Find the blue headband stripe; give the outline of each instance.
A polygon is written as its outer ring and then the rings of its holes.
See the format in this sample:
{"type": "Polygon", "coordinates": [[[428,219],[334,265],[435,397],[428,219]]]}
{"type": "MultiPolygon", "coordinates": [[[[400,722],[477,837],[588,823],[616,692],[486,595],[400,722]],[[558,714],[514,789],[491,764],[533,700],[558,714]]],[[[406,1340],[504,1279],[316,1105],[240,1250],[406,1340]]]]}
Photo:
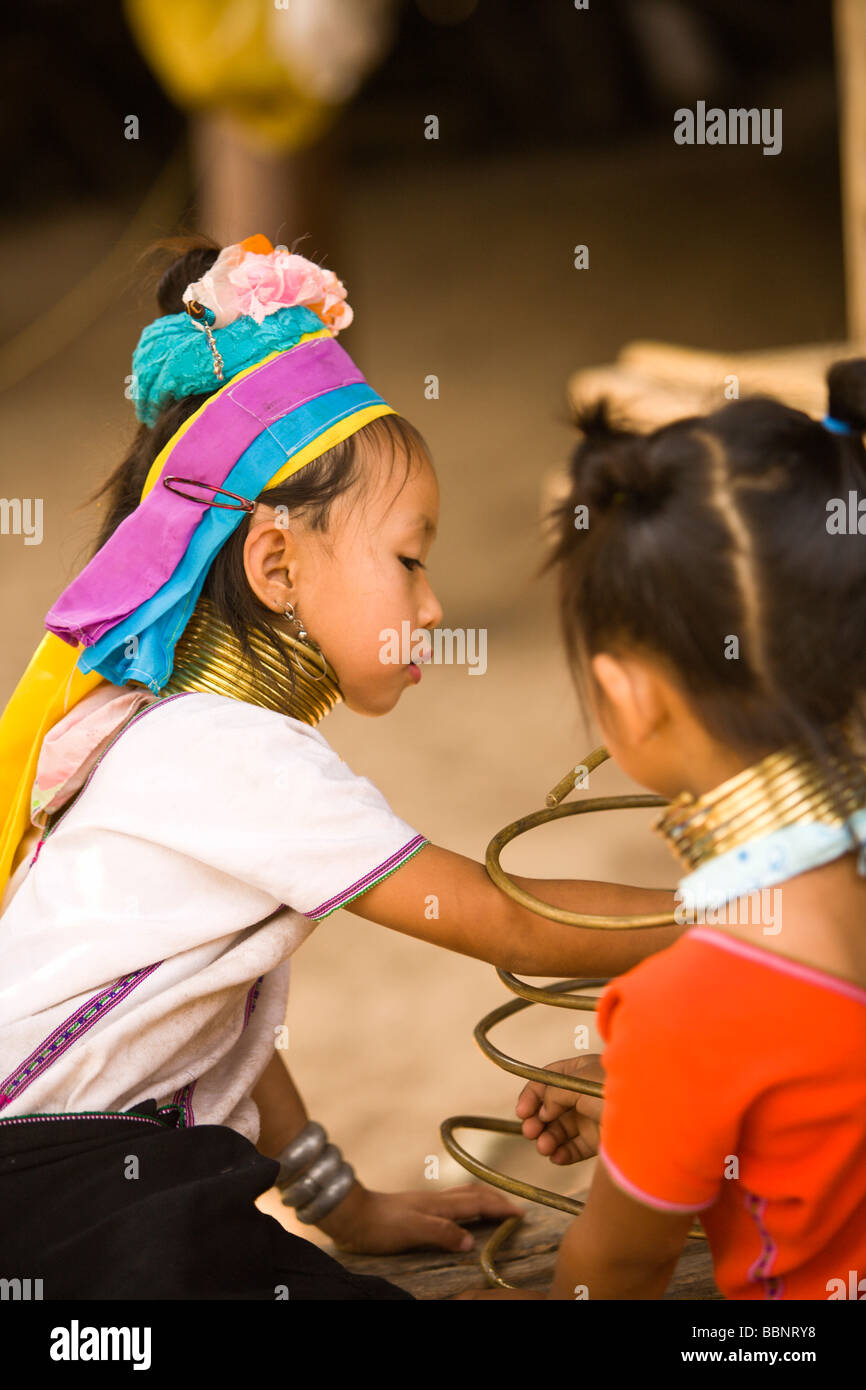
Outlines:
{"type": "MultiPolygon", "coordinates": [[[[245,516],[245,511],[203,506],[203,514],[184,557],[169,581],[141,606],[81,653],[77,666],[83,672],[95,670],[118,686],[130,680],[142,683],[155,693],[168,681],[173,665],[174,647],[190,617],[216,553],[245,516]],[[138,639],[135,655],[126,655],[124,650],[134,635],[138,639]]],[[[287,460],[338,422],[368,406],[386,403],[366,382],[342,387],[321,395],[268,426],[246,450],[224,481],[225,489],[254,499],[287,460]]]]}

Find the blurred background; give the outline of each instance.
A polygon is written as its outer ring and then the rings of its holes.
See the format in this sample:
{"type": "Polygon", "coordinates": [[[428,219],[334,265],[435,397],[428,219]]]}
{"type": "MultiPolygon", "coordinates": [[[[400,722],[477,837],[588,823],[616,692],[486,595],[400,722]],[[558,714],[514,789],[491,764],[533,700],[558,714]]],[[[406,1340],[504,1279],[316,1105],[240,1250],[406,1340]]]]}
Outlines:
{"type": "MultiPolygon", "coordinates": [[[[37,0],[2,10],[3,273],[0,408],[4,441],[0,493],[45,500],[42,543],[0,535],[5,643],[0,665],[0,698],[4,704],[41,637],[44,612],[87,559],[100,515],[80,505],[115,465],[136,429],[126,390],[132,351],[156,304],[136,260],[154,237],[201,229],[226,244],[258,232],[334,269],[347,286],[356,321],[341,340],[374,386],[427,437],[441,485],[441,528],[428,565],[448,626],[487,630],[487,672],[433,665],[386,719],[365,721],[338,707],[321,730],[353,770],[371,778],[398,813],[433,841],[480,860],[498,828],[538,807],[559,777],[602,740],[583,720],[559,648],[552,585],[532,578],[542,556],[541,516],[551,481],[573,445],[567,386],[576,370],[610,362],[631,339],[648,338],[718,352],[742,352],[846,338],[837,51],[831,4],[817,0],[489,0],[89,0],[37,0]],[[706,105],[783,109],[783,150],[769,157],[757,146],[677,146],[673,138],[675,108],[706,105]],[[575,268],[576,246],[587,247],[588,268],[575,268]]],[[[440,1159],[440,1183],[468,1177],[443,1154],[438,1123],[457,1111],[512,1116],[519,1085],[482,1058],[471,1037],[478,1016],[508,998],[491,967],[407,939],[342,912],[324,921],[293,961],[287,1061],[310,1114],[324,1123],[368,1187],[423,1188],[430,1155],[440,1159]]],[[[672,887],[678,868],[648,829],[654,813],[631,811],[539,829],[505,852],[505,867],[522,874],[598,878],[672,887]]],[[[571,1013],[524,1012],[494,1035],[500,1047],[539,1064],[575,1055],[571,1013]]],[[[524,1142],[468,1135],[474,1151],[565,1192],[584,1189],[588,1168],[553,1169],[524,1142]]],[[[594,795],[636,788],[609,763],[592,777],[594,795]]],[[[260,1203],[291,1224],[272,1192],[260,1203]]]]}

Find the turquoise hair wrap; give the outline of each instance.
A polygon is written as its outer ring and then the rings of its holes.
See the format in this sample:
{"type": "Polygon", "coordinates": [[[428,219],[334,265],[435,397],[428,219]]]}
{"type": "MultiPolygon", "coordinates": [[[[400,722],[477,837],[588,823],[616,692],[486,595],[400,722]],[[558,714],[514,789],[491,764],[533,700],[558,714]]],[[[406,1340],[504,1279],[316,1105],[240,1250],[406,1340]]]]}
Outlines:
{"type": "Polygon", "coordinates": [[[214,391],[238,373],[262,360],[269,353],[294,347],[304,335],[322,331],[325,326],[320,316],[304,306],[290,304],[266,316],[261,324],[245,314],[223,328],[210,330],[223,361],[223,381],[216,376],[213,357],[207,336],[186,312],[161,316],[143,329],[132,358],[132,397],[138,419],[150,427],[154,425],[162,408],[184,397],[214,391]]]}

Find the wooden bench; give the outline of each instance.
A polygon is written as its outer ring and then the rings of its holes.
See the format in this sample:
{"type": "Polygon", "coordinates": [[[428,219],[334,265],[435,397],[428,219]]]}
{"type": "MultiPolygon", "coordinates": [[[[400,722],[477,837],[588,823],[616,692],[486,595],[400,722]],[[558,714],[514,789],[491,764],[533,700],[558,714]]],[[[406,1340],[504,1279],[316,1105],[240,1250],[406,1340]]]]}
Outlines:
{"type": "MultiPolygon", "coordinates": [[[[418,1251],[393,1256],[366,1256],[347,1254],[330,1245],[322,1247],[347,1268],[362,1274],[380,1275],[411,1293],[419,1300],[443,1300],[467,1290],[490,1288],[479,1262],[479,1250],[500,1223],[486,1222],[469,1226],[476,1240],[476,1249],[465,1254],[440,1251],[418,1251]]],[[[495,1269],[509,1284],[543,1292],[552,1280],[558,1245],[566,1228],[575,1218],[549,1207],[533,1206],[507,1243],[500,1248],[495,1260],[495,1269]]],[[[705,1240],[688,1239],[664,1300],[719,1300],[722,1296],[715,1285],[709,1246],[705,1240]]]]}

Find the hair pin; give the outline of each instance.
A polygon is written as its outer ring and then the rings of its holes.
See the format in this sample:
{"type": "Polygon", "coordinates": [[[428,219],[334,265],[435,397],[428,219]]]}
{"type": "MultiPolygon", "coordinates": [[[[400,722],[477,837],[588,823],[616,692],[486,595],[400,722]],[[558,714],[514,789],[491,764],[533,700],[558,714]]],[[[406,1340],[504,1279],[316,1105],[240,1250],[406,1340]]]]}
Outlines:
{"type": "Polygon", "coordinates": [[[185,302],[186,311],[193,322],[204,331],[207,337],[214,361],[214,372],[220,381],[224,380],[223,369],[224,363],[215,342],[212,330],[212,325],[215,321],[215,314],[213,310],[193,299],[185,302]]]}
{"type": "Polygon", "coordinates": [[[255,501],[245,498],[226,489],[193,479],[184,478],[177,475],[170,475],[162,480],[163,486],[177,495],[206,506],[214,506],[234,510],[242,510],[252,513],[255,509],[255,501]],[[221,503],[214,500],[189,495],[175,487],[170,486],[174,481],[194,486],[205,488],[217,493],[222,493],[234,499],[242,505],[236,506],[231,503],[221,503]]]}

